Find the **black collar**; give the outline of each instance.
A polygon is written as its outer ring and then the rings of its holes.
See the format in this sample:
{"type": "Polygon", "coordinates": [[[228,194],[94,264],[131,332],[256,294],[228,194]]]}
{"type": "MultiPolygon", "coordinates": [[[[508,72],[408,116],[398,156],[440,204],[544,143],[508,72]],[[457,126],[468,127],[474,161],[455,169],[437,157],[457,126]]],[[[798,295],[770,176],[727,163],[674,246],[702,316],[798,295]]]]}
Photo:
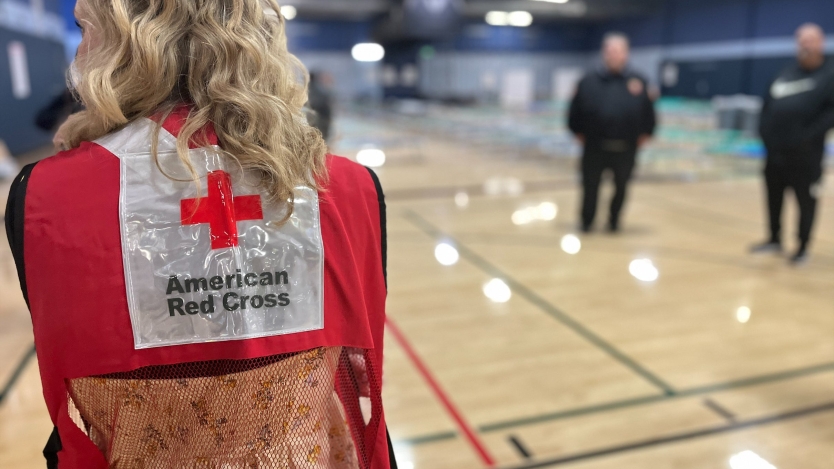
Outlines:
{"type": "Polygon", "coordinates": [[[607,69],[604,65],[599,65],[596,70],[598,75],[602,78],[607,80],[609,79],[628,78],[631,74],[631,70],[629,66],[626,66],[621,72],[616,74],[607,69]]]}

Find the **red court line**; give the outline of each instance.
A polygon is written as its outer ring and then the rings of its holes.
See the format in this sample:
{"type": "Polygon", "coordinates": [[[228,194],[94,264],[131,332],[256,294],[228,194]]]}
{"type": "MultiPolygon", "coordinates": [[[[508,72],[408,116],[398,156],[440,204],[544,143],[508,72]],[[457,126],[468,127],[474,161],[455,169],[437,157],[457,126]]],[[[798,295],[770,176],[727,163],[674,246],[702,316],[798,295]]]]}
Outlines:
{"type": "Polygon", "coordinates": [[[389,318],[385,320],[389,330],[422,376],[428,384],[438,399],[453,419],[461,431],[480,457],[483,463],[488,467],[494,467],[496,464],[494,459],[489,453],[473,429],[465,420],[460,412],[434,377],[429,369],[416,352],[407,339],[393,321],[389,318]]]}

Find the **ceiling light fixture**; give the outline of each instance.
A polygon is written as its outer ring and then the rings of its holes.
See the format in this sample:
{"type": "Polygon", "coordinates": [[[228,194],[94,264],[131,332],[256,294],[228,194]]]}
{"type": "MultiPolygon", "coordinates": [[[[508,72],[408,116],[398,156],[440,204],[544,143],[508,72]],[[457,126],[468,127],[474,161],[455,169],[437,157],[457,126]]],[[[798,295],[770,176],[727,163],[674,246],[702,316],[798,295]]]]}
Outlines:
{"type": "Polygon", "coordinates": [[[515,11],[508,14],[508,21],[509,25],[517,27],[527,27],[531,25],[533,21],[533,17],[532,14],[526,11],[515,11]]]}
{"type": "Polygon", "coordinates": [[[355,45],[352,49],[352,56],[356,61],[363,62],[379,62],[385,57],[385,49],[380,44],[372,43],[361,43],[355,45]]]}
{"type": "Polygon", "coordinates": [[[485,20],[489,25],[496,26],[506,26],[509,24],[508,13],[501,11],[491,11],[486,14],[485,20]]]}
{"type": "Polygon", "coordinates": [[[367,167],[376,168],[382,167],[386,161],[386,156],[383,150],[368,147],[361,150],[357,153],[356,158],[357,162],[367,167]]]}
{"type": "Polygon", "coordinates": [[[297,15],[297,10],[295,6],[289,5],[285,5],[280,7],[280,11],[282,15],[286,20],[290,21],[294,19],[297,15]]]}

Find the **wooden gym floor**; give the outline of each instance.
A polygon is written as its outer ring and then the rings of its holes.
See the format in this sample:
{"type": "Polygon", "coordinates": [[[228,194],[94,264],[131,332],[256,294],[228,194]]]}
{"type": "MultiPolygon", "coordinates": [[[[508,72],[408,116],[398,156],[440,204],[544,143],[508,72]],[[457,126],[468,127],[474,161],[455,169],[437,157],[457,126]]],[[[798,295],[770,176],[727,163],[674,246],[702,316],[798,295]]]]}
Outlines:
{"type": "MultiPolygon", "coordinates": [[[[696,182],[680,182],[681,178],[645,177],[634,183],[619,236],[600,232],[574,237],[578,193],[572,164],[478,149],[454,141],[422,135],[418,152],[409,147],[414,136],[382,121],[364,121],[357,131],[387,135],[388,162],[377,171],[388,194],[389,316],[384,382],[386,414],[401,469],[455,469],[559,467],[575,469],[717,469],[831,469],[834,465],[834,182],[830,173],[824,188],[810,264],[800,268],[789,267],[783,257],[747,255],[748,244],[764,239],[762,183],[755,175],[729,173],[696,182]]],[[[0,451],[0,468],[45,468],[40,452],[52,428],[42,401],[28,313],[19,292],[10,254],[0,248],[0,451]]],[[[793,199],[788,197],[785,222],[788,235],[795,233],[793,199]]],[[[335,148],[353,158],[355,150],[337,141],[335,148]]]]}

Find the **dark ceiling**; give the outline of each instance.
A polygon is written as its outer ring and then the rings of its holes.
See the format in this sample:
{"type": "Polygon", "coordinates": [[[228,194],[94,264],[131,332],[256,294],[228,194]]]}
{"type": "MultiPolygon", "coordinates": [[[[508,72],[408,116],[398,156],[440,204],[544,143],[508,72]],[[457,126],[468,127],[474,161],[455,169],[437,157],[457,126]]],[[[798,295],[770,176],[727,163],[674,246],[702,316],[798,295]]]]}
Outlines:
{"type": "Polygon", "coordinates": [[[394,12],[405,2],[422,2],[429,3],[460,2],[464,16],[471,19],[482,18],[491,10],[512,11],[523,10],[531,12],[538,21],[551,21],[563,19],[581,19],[594,20],[639,15],[649,13],[661,7],[665,0],[570,0],[563,4],[550,1],[526,0],[289,0],[282,2],[296,7],[301,18],[356,19],[375,17],[394,12]]]}
{"type": "Polygon", "coordinates": [[[609,19],[618,17],[639,15],[649,13],[662,6],[664,0],[571,0],[563,4],[544,1],[526,0],[466,0],[465,5],[466,16],[475,17],[482,16],[491,10],[513,11],[518,10],[525,10],[530,12],[536,17],[541,19],[552,20],[563,18],[609,19]]]}

